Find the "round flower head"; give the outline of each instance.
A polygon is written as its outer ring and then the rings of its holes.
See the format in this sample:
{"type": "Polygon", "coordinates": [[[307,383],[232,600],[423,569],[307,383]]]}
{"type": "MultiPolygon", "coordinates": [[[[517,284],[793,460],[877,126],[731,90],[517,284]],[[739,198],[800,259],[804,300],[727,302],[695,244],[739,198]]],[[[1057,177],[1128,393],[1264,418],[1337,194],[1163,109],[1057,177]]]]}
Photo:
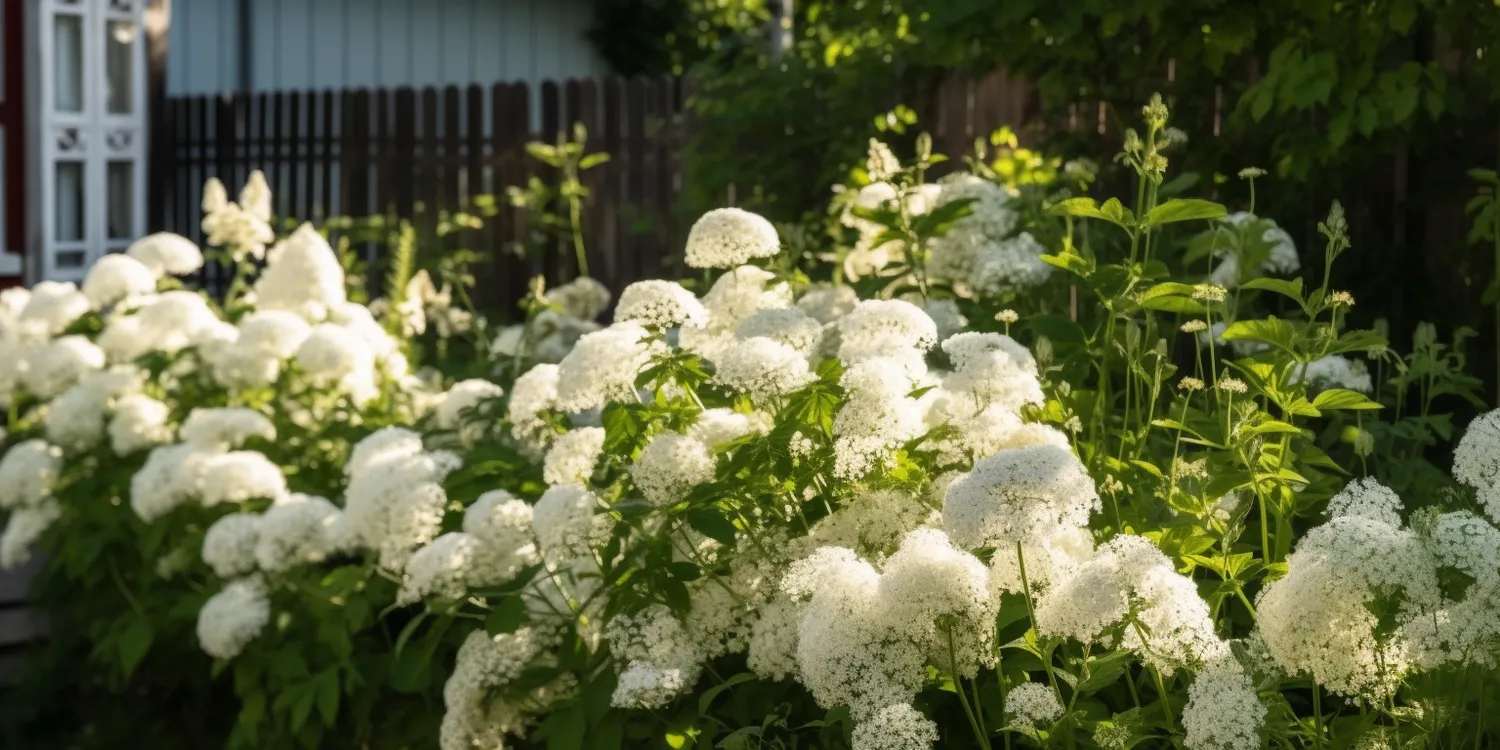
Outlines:
{"type": "Polygon", "coordinates": [[[629,470],[635,485],[648,501],[657,506],[669,506],[683,499],[695,487],[713,480],[717,461],[709,448],[695,438],[673,432],[664,432],[652,437],[629,470]]]}
{"type": "Polygon", "coordinates": [[[168,422],[171,408],[166,404],[143,394],[128,394],[116,401],[108,430],[112,448],[117,456],[126,456],[171,441],[172,429],[168,422]]]}
{"type": "Polygon", "coordinates": [[[106,358],[102,350],[82,335],[71,335],[58,338],[45,345],[31,350],[26,356],[25,367],[21,375],[21,385],[30,393],[40,399],[47,400],[54,398],[71,387],[88,372],[101,369],[105,366],[106,358]]]}
{"type": "Polygon", "coordinates": [[[268,263],[255,284],[256,305],[262,310],[285,310],[299,315],[310,322],[320,322],[328,318],[331,310],[345,303],[345,278],[342,266],[327,240],[309,224],[305,224],[268,252],[268,263]]]}
{"type": "Polygon", "coordinates": [[[71,282],[42,281],[32,287],[28,298],[18,317],[21,332],[31,340],[40,341],[59,335],[78,318],[89,312],[92,307],[90,300],[71,282]]]}
{"type": "Polygon", "coordinates": [[[550,485],[570,484],[585,485],[593,474],[597,463],[602,454],[606,435],[605,429],[598,427],[585,427],[572,430],[556,438],[545,458],[543,468],[543,479],[550,485]]]}
{"type": "Polygon", "coordinates": [[[968,396],[977,404],[998,404],[1016,414],[1026,404],[1041,404],[1044,400],[1039,381],[1037,364],[1031,353],[1009,336],[997,333],[963,332],[943,341],[942,348],[953,363],[954,371],[944,378],[943,387],[948,392],[968,396]]]}
{"type": "Polygon", "coordinates": [[[993,626],[998,610],[998,600],[991,596],[988,570],[978,558],[954,547],[947,535],[939,529],[923,528],[908,533],[901,541],[899,549],[886,561],[879,588],[882,609],[890,622],[921,646],[935,663],[946,663],[972,678],[981,667],[992,665],[995,648],[993,626]]]}
{"type": "Polygon", "coordinates": [[[1267,712],[1257,693],[1255,685],[1238,662],[1228,655],[1209,664],[1198,673],[1188,691],[1188,700],[1183,710],[1182,721],[1185,732],[1184,747],[1207,750],[1255,750],[1263,746],[1259,731],[1267,712]]]}
{"type": "Polygon", "coordinates": [[[605,406],[609,401],[634,398],[636,375],[646,366],[653,348],[647,341],[647,332],[636,322],[624,322],[584,336],[558,366],[557,406],[565,412],[584,411],[605,406]]]}
{"type": "Polygon", "coordinates": [[[313,384],[324,387],[331,387],[351,397],[355,403],[362,404],[377,396],[374,352],[362,339],[340,326],[331,324],[318,324],[295,353],[295,361],[313,384]]]}
{"type": "Polygon", "coordinates": [[[836,287],[823,287],[808,289],[796,302],[797,307],[821,324],[831,323],[852,311],[859,301],[857,293],[850,286],[838,286],[836,287]]]}
{"type": "Polygon", "coordinates": [[[53,487],[62,464],[62,450],[38,438],[34,438],[10,447],[0,459],[0,509],[12,509],[39,504],[51,497],[53,487]]]}
{"type": "Polygon", "coordinates": [[[486,400],[498,399],[504,395],[504,388],[484,379],[468,379],[454,384],[443,397],[435,410],[435,420],[440,428],[448,430],[458,429],[466,412],[486,400]]]}
{"type": "Polygon", "coordinates": [[[80,378],[79,382],[52,403],[43,418],[47,439],[71,453],[78,453],[94,447],[104,436],[106,421],[118,398],[140,389],[143,375],[128,365],[112,369],[90,372],[80,378]]]}
{"type": "Polygon", "coordinates": [[[204,258],[198,246],[185,237],[173,233],[161,232],[148,235],[132,243],[124,254],[137,260],[145,266],[158,278],[169,275],[179,276],[194,273],[203,266],[204,258]]]}
{"type": "Polygon", "coordinates": [[[564,315],[583,321],[591,321],[608,307],[611,297],[610,291],[601,283],[589,277],[583,276],[547,291],[544,296],[547,303],[559,307],[564,315]]]}
{"type": "Polygon", "coordinates": [[[787,395],[804,387],[816,379],[809,369],[805,355],[796,348],[769,338],[752,337],[716,352],[714,362],[716,370],[712,380],[731,391],[748,394],[757,401],[787,395]]]}
{"type": "Polygon", "coordinates": [[[228,579],[254,572],[256,565],[256,548],[260,530],[261,516],[253,514],[235,513],[219,518],[205,533],[202,552],[203,559],[219,577],[228,579]]]}
{"type": "Polygon", "coordinates": [[[257,578],[235,580],[208,600],[200,611],[197,623],[197,635],[201,648],[216,659],[231,659],[239,655],[243,650],[262,630],[270,620],[270,604],[263,585],[257,578]]]}
{"type": "Polygon", "coordinates": [[[1480,500],[1485,504],[1486,515],[1500,524],[1500,408],[1478,416],[1468,426],[1453,453],[1453,477],[1460,482],[1478,490],[1480,500]]]}
{"type": "Polygon", "coordinates": [[[251,437],[258,437],[273,442],[276,438],[275,427],[268,418],[251,409],[242,407],[222,408],[209,408],[201,407],[193,410],[182,425],[180,434],[182,441],[200,450],[225,451],[239,447],[251,437]]]}
{"type": "Polygon", "coordinates": [[[708,313],[696,296],[676,282],[661,280],[647,280],[632,284],[625,289],[621,296],[615,312],[615,319],[636,321],[646,326],[665,328],[683,325],[700,325],[707,322],[708,313]]]}
{"type": "Polygon", "coordinates": [[[100,258],[89,270],[83,283],[82,290],[95,309],[101,309],[132,296],[150,294],[156,290],[156,277],[149,268],[136,259],[126,255],[111,253],[100,258]]]}
{"type": "Polygon", "coordinates": [[[756,214],[735,208],[724,208],[710,211],[698,219],[691,228],[686,244],[685,261],[690,267],[727,269],[742,265],[755,258],[771,257],[779,252],[780,242],[775,227],[766,219],[756,214]]]}
{"type": "Polygon", "coordinates": [[[506,416],[511,425],[511,435],[529,455],[539,454],[556,436],[542,417],[543,412],[556,407],[559,372],[558,366],[553,364],[539,364],[517,379],[513,385],[510,399],[507,405],[506,416]]]}
{"type": "Polygon", "coordinates": [[[811,360],[817,355],[824,339],[824,326],[800,309],[795,307],[762,310],[739,323],[735,330],[735,336],[741,339],[766,338],[790,347],[811,360]]]}
{"type": "Polygon", "coordinates": [[[867,300],[858,304],[853,311],[838,320],[837,324],[840,336],[839,358],[848,366],[871,358],[897,356],[903,352],[924,352],[936,345],[938,337],[936,324],[922,309],[902,300],[867,300]]]}
{"type": "Polygon", "coordinates": [[[908,703],[896,703],[872,712],[855,726],[851,737],[853,750],[928,750],[938,739],[937,725],[908,703]]]}
{"type": "Polygon", "coordinates": [[[772,283],[776,275],[754,266],[739,266],[719,277],[701,301],[709,312],[712,327],[725,331],[731,331],[741,322],[762,310],[786,307],[791,304],[791,290],[784,282],[772,283]]]}
{"type": "Polygon", "coordinates": [[[1069,450],[1051,444],[1041,444],[1002,452],[978,461],[971,472],[958,478],[948,488],[943,500],[943,524],[956,543],[968,549],[990,546],[1010,546],[1038,535],[1048,535],[1063,527],[1082,527],[1087,525],[1090,515],[1101,507],[1093,481],[1078,460],[1069,450]]]}
{"type": "Polygon", "coordinates": [[[1063,708],[1053,691],[1044,684],[1028,682],[1010,689],[1005,699],[1005,712],[1015,725],[1033,731],[1048,728],[1063,715],[1063,708]]]}
{"type": "Polygon", "coordinates": [[[27,562],[30,558],[30,548],[51,526],[61,516],[61,509],[57,502],[50,499],[44,502],[15,509],[8,514],[8,520],[3,531],[0,535],[0,571],[11,569],[27,562]]]}
{"type": "Polygon", "coordinates": [[[343,545],[338,525],[341,515],[340,510],[325,498],[294,493],[281,498],[260,516],[254,554],[257,566],[266,573],[280,573],[299,565],[319,563],[343,545]]]}
{"type": "Polygon", "coordinates": [[[983,244],[974,250],[973,269],[970,284],[981,294],[995,296],[1010,292],[1028,289],[1039,285],[1051,275],[1053,267],[1041,259],[1046,250],[1032,235],[1024,232],[1014,238],[983,244]]]}

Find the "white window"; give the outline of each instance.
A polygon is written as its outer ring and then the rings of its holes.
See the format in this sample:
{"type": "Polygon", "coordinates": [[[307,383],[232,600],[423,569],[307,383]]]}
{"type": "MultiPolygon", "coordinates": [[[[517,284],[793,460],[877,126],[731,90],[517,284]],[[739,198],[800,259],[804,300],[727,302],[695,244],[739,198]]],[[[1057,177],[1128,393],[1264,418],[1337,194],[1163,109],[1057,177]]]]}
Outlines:
{"type": "Polygon", "coordinates": [[[79,280],[92,261],[108,252],[120,251],[145,230],[145,54],[141,24],[146,0],[41,0],[39,14],[40,84],[38,147],[41,155],[39,211],[43,255],[36,269],[43,279],[79,280]]]}

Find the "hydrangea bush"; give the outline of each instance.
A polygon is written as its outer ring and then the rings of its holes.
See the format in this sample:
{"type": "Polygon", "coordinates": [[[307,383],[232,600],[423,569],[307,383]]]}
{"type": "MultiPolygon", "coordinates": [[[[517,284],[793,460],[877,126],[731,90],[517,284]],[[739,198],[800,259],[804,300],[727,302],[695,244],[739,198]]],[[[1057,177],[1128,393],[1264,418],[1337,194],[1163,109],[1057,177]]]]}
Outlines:
{"type": "Polygon", "coordinates": [[[153,670],[193,672],[188,690],[230,698],[218,742],[236,747],[673,748],[1185,747],[1189,750],[1484,743],[1500,629],[1500,411],[1478,418],[1458,443],[1450,475],[1421,455],[1453,434],[1433,404],[1444,395],[1477,399],[1458,348],[1425,331],[1410,355],[1396,355],[1381,334],[1349,325],[1353,294],[1327,288],[1328,268],[1350,247],[1339,207],[1329,213],[1316,289],[1297,276],[1305,256],[1274,222],[1209,201],[1170,195],[1166,152],[1182,143],[1154,99],[1120,158],[1138,177],[1134,204],[1071,195],[1088,180],[1006,187],[990,163],[928,183],[936,157],[923,139],[908,166],[876,141],[839,214],[849,236],[831,266],[797,267],[772,224],[738,208],[710,211],[691,230],[683,256],[709,283],[644,280],[612,295],[591,279],[530,291],[526,317],[487,346],[489,377],[449,383],[409,372],[409,325],[385,324],[347,297],[339,254],[309,225],[277,240],[257,181],[236,204],[208,190],[209,233],[241,267],[224,307],[172,281],[202,263],[196,246],[158,234],[96,265],[81,289],[59,284],[1,295],[11,446],[0,461],[1,564],[22,562],[34,544],[48,557],[41,588],[64,613],[101,605],[67,601],[80,590],[118,592],[120,617],[93,625],[94,656],[119,694],[149,683],[153,670]]]}

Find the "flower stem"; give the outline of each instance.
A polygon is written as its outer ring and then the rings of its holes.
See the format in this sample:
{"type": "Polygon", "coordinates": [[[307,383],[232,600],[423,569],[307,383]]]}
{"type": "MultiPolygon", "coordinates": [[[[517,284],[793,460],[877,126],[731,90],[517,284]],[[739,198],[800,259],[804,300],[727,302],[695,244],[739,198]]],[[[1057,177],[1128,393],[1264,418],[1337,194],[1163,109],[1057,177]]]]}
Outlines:
{"type": "Polygon", "coordinates": [[[951,674],[954,684],[955,690],[977,740],[983,750],[991,750],[987,734],[983,729],[973,710],[965,693],[962,678],[958,671],[956,661],[956,655],[951,624],[946,630],[950,660],[951,674]]]}

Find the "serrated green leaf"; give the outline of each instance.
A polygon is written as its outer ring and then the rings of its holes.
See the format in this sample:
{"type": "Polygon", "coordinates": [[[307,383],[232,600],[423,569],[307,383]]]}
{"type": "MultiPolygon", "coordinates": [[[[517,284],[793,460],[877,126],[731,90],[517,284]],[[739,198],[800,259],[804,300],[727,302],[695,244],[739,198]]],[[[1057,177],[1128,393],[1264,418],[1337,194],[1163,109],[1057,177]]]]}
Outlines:
{"type": "Polygon", "coordinates": [[[1214,219],[1228,215],[1224,206],[1215,202],[1199,199],[1178,199],[1174,198],[1155,207],[1146,216],[1145,225],[1151,227],[1186,221],[1214,219]]]}
{"type": "Polygon", "coordinates": [[[1336,410],[1377,410],[1383,408],[1381,404],[1356,391],[1345,389],[1333,388],[1319,392],[1312,402],[1313,406],[1323,411],[1336,410]]]}

